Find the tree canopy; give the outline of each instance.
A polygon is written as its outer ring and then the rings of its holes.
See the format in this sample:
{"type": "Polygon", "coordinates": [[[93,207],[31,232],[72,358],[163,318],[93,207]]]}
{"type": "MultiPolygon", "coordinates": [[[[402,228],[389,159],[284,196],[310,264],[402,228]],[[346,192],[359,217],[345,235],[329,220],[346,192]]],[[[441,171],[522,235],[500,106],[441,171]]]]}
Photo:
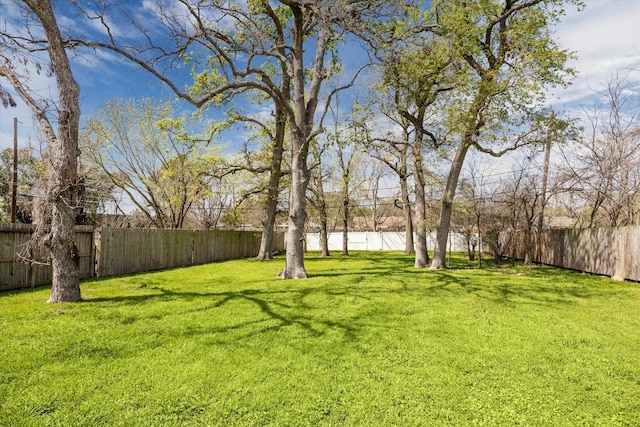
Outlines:
{"type": "MultiPolygon", "coordinates": [[[[429,204],[427,186],[439,186],[440,209],[432,268],[443,268],[455,194],[469,150],[497,157],[527,145],[539,144],[546,91],[550,86],[567,84],[574,72],[566,65],[572,54],[557,44],[550,28],[560,20],[567,5],[581,6],[579,0],[434,0],[430,2],[363,0],[267,0],[233,1],[150,0],[136,9],[120,2],[70,2],[79,25],[67,27],[58,47],[83,55],[90,50],[114,53],[164,83],[181,103],[190,105],[195,115],[205,119],[226,110],[226,117],[192,132],[185,125],[186,117],[175,117],[168,104],[145,100],[113,101],[88,118],[83,140],[85,156],[157,227],[181,227],[197,206],[206,207],[214,180],[230,172],[257,172],[249,160],[260,159],[260,171],[269,173],[255,189],[264,188],[263,239],[258,258],[271,258],[270,244],[285,175],[288,199],[286,259],[283,278],[305,278],[304,247],[309,191],[322,195],[326,184],[320,169],[310,190],[312,167],[325,161],[321,156],[335,156],[343,171],[343,230],[349,227],[351,145],[356,143],[388,164],[396,155],[395,170],[404,187],[400,196],[407,224],[416,229],[416,268],[429,265],[426,237],[429,204]],[[366,74],[379,104],[342,136],[338,125],[333,128],[336,153],[312,149],[325,129],[325,119],[338,92],[351,88],[366,74]],[[213,134],[239,128],[238,123],[248,124],[243,130],[257,132],[267,142],[259,154],[246,143],[245,165],[236,164],[221,173],[222,157],[207,144],[213,134]],[[429,183],[435,161],[449,160],[442,185],[429,183]],[[348,56],[352,44],[359,43],[357,60],[348,56]],[[388,130],[373,129],[384,121],[388,130]]],[[[6,44],[15,50],[52,48],[53,38],[23,39],[6,44]]],[[[14,103],[13,94],[0,85],[0,100],[7,106],[14,103]]],[[[77,133],[77,121],[69,125],[72,134],[77,133]]],[[[43,122],[46,135],[55,137],[43,122]]],[[[361,108],[349,103],[345,109],[361,108]]]]}

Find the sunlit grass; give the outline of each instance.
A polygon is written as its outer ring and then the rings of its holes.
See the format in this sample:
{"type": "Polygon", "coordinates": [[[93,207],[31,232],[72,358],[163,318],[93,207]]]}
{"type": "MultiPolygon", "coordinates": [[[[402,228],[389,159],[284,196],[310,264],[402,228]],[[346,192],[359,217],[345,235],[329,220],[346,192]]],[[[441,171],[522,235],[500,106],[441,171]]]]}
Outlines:
{"type": "Polygon", "coordinates": [[[543,267],[506,264],[478,270],[461,256],[454,256],[452,269],[442,271],[414,270],[412,257],[397,253],[361,252],[347,258],[324,259],[311,254],[306,263],[311,279],[286,282],[276,277],[284,261],[239,260],[160,272],[85,282],[82,287],[84,303],[73,305],[47,305],[48,288],[0,293],[0,425],[41,426],[338,425],[413,425],[640,426],[640,286],[582,274],[543,267]]]}

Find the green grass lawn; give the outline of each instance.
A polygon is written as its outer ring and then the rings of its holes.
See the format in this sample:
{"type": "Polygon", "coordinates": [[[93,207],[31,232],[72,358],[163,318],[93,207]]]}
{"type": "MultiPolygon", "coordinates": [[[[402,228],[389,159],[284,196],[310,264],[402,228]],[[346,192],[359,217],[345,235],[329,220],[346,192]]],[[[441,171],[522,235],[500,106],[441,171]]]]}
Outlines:
{"type": "Polygon", "coordinates": [[[478,270],[458,255],[447,271],[414,270],[412,257],[395,252],[360,253],[351,257],[323,259],[311,253],[307,261],[309,280],[284,281],[275,277],[284,259],[266,262],[239,260],[160,272],[83,282],[83,303],[72,305],[47,305],[48,288],[0,293],[0,426],[191,426],[202,425],[241,426],[266,425],[289,426],[466,426],[470,425],[507,426],[640,426],[640,285],[550,268],[507,264],[478,270]]]}

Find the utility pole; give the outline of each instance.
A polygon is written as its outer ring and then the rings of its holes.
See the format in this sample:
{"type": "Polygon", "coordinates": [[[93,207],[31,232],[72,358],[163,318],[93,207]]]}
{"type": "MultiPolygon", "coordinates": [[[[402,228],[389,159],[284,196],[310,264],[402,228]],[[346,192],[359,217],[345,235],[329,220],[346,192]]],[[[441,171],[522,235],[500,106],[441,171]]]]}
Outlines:
{"type": "Polygon", "coordinates": [[[11,223],[16,223],[17,205],[17,190],[18,182],[17,184],[18,176],[18,140],[17,134],[18,124],[18,119],[14,117],[14,137],[13,160],[13,175],[11,195],[11,223]]]}

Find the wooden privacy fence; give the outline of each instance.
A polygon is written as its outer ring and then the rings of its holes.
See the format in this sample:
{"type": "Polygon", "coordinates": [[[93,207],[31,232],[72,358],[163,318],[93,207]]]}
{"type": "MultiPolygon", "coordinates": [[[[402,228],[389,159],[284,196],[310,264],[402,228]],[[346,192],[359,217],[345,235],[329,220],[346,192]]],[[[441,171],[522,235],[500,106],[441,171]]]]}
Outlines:
{"type": "MultiPolygon", "coordinates": [[[[532,260],[539,263],[608,276],[621,280],[629,280],[640,281],[640,226],[612,228],[544,230],[538,239],[534,236],[533,243],[534,247],[532,260]]],[[[524,259],[526,251],[523,234],[516,234],[507,256],[518,259],[524,259]]]]}
{"type": "MultiPolygon", "coordinates": [[[[35,228],[33,224],[0,224],[0,291],[5,290],[36,286],[51,283],[52,271],[47,262],[47,256],[43,247],[34,254],[35,263],[25,262],[21,255],[35,228]]],[[[94,249],[93,226],[75,226],[75,232],[76,244],[80,258],[80,278],[88,278],[94,276],[94,249]]]]}
{"type": "MultiPolygon", "coordinates": [[[[97,264],[96,275],[102,277],[199,264],[216,261],[255,256],[259,249],[261,233],[246,231],[194,230],[151,229],[122,229],[104,228],[96,231],[97,264]]],[[[284,233],[275,233],[273,251],[280,251],[284,249],[284,233]]]]}
{"type": "MultiPolygon", "coordinates": [[[[85,226],[76,228],[76,238],[80,256],[81,278],[103,277],[200,264],[216,261],[255,256],[260,248],[260,232],[240,231],[152,229],[119,229],[109,228],[95,229],[85,226]]],[[[35,227],[27,224],[0,224],[0,290],[15,289],[47,284],[51,284],[51,267],[47,265],[43,250],[37,259],[40,263],[32,264],[25,262],[17,255],[30,237],[35,227]]],[[[274,235],[273,251],[284,251],[284,233],[279,232],[274,235]]]]}

